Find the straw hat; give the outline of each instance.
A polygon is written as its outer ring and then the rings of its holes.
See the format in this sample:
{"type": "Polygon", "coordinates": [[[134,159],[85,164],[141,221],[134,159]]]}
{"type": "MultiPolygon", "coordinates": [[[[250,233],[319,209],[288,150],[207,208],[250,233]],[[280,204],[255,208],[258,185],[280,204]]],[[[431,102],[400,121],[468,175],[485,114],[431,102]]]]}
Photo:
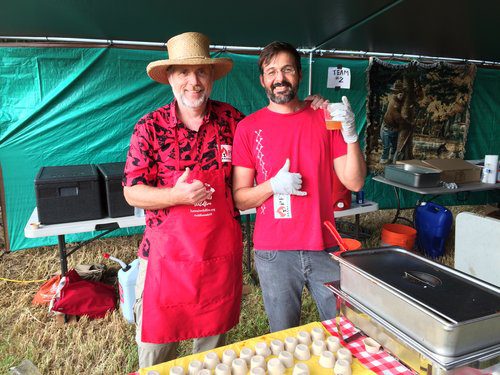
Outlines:
{"type": "Polygon", "coordinates": [[[167,67],[174,65],[214,65],[214,79],[216,80],[225,76],[232,69],[233,63],[231,59],[227,58],[211,58],[209,51],[209,38],[202,34],[197,32],[187,32],[173,37],[167,41],[166,46],[169,59],[151,62],[147,67],[147,74],[154,80],[161,83],[169,84],[167,76],[167,67]]]}

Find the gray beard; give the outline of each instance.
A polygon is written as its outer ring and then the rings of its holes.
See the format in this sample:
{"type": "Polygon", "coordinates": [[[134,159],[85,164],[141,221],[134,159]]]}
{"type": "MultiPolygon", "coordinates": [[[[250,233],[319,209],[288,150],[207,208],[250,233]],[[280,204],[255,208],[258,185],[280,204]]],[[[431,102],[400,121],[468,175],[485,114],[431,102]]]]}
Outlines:
{"type": "Polygon", "coordinates": [[[180,95],[180,100],[185,107],[195,109],[200,107],[207,102],[208,98],[206,94],[202,94],[204,95],[199,99],[193,102],[194,101],[189,101],[182,95],[180,95]]]}

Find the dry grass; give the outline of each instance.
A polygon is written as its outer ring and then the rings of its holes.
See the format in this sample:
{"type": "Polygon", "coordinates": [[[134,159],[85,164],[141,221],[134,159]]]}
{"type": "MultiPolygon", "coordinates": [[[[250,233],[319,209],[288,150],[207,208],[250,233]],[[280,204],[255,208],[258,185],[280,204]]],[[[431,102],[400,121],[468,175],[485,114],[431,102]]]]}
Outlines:
{"type": "MultiPolygon", "coordinates": [[[[0,280],[1,293],[0,298],[0,373],[8,373],[9,367],[17,365],[25,358],[31,360],[38,368],[42,374],[123,374],[137,370],[137,359],[133,325],[126,324],[118,309],[104,319],[92,320],[81,318],[78,323],[59,326],[48,313],[47,307],[32,306],[31,301],[41,283],[14,283],[0,280]]],[[[0,258],[0,277],[21,280],[45,279],[60,270],[56,246],[51,246],[3,254],[0,258]]],[[[97,240],[74,253],[69,259],[69,266],[73,268],[76,264],[105,263],[109,268],[105,276],[105,282],[116,283],[117,265],[103,260],[101,253],[108,252],[128,262],[134,260],[140,236],[136,236],[97,240]]],[[[229,341],[234,342],[264,334],[268,330],[266,317],[262,305],[262,299],[258,287],[251,285],[251,293],[244,296],[242,313],[245,323],[239,325],[229,333],[229,341]]],[[[369,247],[378,247],[381,225],[391,221],[394,215],[394,210],[384,210],[361,216],[361,225],[373,234],[363,244],[369,247]]],[[[309,296],[304,293],[303,323],[319,320],[314,305],[309,296]]],[[[440,261],[449,265],[453,265],[453,248],[454,236],[452,232],[448,241],[446,254],[440,261]]],[[[486,206],[459,206],[451,208],[454,214],[464,210],[481,213],[486,210],[486,206]]],[[[188,354],[190,350],[190,343],[184,343],[180,348],[180,355],[188,354]]],[[[245,281],[250,284],[250,277],[246,273],[245,281]]],[[[3,247],[3,238],[0,238],[0,247],[3,247]]],[[[411,214],[406,210],[405,215],[411,214]]]]}

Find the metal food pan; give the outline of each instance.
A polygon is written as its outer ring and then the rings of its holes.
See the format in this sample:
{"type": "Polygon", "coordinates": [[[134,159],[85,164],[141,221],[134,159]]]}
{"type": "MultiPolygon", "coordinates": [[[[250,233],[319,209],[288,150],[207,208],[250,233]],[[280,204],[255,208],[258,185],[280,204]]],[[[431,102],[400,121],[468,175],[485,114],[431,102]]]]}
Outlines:
{"type": "Polygon", "coordinates": [[[441,176],[440,172],[434,169],[411,165],[412,164],[393,164],[385,166],[384,175],[386,179],[406,185],[414,187],[434,187],[439,186],[441,180],[441,176]]]}
{"type": "Polygon", "coordinates": [[[342,253],[334,257],[340,262],[340,277],[342,290],[433,352],[443,356],[456,357],[500,343],[500,289],[460,272],[396,247],[386,247],[377,249],[360,250],[342,253]]]}
{"type": "Polygon", "coordinates": [[[394,326],[390,324],[356,300],[341,290],[339,281],[325,284],[339,299],[340,314],[344,316],[367,335],[373,338],[383,346],[384,350],[392,354],[402,363],[419,373],[425,370],[425,374],[440,375],[450,375],[467,374],[472,369],[485,369],[500,363],[500,345],[493,346],[458,357],[444,357],[432,352],[394,326]]]}

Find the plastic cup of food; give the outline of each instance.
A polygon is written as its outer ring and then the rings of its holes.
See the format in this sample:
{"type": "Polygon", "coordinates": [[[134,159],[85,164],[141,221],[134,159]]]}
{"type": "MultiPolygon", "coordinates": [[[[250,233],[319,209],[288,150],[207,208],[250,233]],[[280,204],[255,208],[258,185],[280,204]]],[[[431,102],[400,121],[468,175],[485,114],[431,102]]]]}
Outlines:
{"type": "Polygon", "coordinates": [[[268,361],[267,365],[269,375],[281,375],[285,373],[285,367],[278,358],[272,358],[268,361]]]}
{"type": "Polygon", "coordinates": [[[262,341],[263,342],[258,342],[255,346],[255,353],[264,357],[265,358],[271,355],[271,351],[268,346],[266,342],[262,341]]]}
{"type": "Polygon", "coordinates": [[[231,368],[227,365],[223,363],[219,363],[215,368],[215,375],[231,375],[231,368]]]}
{"type": "Polygon", "coordinates": [[[265,368],[259,367],[257,367],[250,370],[250,375],[265,375],[266,373],[266,372],[265,368]]]}
{"type": "Polygon", "coordinates": [[[338,337],[334,336],[330,336],[326,339],[326,343],[328,350],[334,353],[336,353],[341,347],[340,339],[338,337]]]}
{"type": "Polygon", "coordinates": [[[228,349],[224,351],[222,355],[222,363],[226,364],[227,366],[231,366],[232,362],[235,358],[237,358],[236,352],[232,349],[228,349]]]}
{"type": "Polygon", "coordinates": [[[170,375],[182,375],[184,374],[184,370],[183,367],[179,366],[175,366],[171,368],[169,372],[170,375]]]}
{"type": "Polygon", "coordinates": [[[343,359],[338,359],[335,363],[333,371],[334,370],[334,375],[351,375],[352,371],[351,370],[351,363],[343,359]]]}
{"type": "Polygon", "coordinates": [[[290,352],[286,351],[281,351],[278,356],[278,358],[283,364],[286,368],[292,368],[294,364],[294,360],[293,356],[290,352]]]}
{"type": "Polygon", "coordinates": [[[300,344],[310,345],[311,343],[312,342],[310,333],[306,331],[301,331],[297,333],[297,338],[300,344]]]}
{"type": "Polygon", "coordinates": [[[326,350],[321,353],[319,360],[319,365],[324,368],[326,368],[333,369],[335,364],[335,354],[331,352],[326,350]]]}
{"type": "Polygon", "coordinates": [[[324,111],[324,116],[326,127],[329,130],[338,130],[342,129],[342,124],[340,120],[340,119],[335,117],[335,112],[338,110],[343,108],[343,103],[330,103],[324,111]]]}
{"type": "Polygon", "coordinates": [[[248,370],[248,368],[246,360],[241,358],[237,358],[233,360],[232,365],[232,374],[235,375],[246,375],[248,370]]]}
{"type": "Polygon", "coordinates": [[[260,367],[265,368],[266,366],[266,364],[265,357],[261,355],[255,355],[251,358],[250,363],[250,368],[260,367]]]}
{"type": "Polygon", "coordinates": [[[371,354],[377,353],[380,349],[380,344],[372,338],[369,337],[362,340],[366,351],[371,354]]]}
{"type": "Polygon", "coordinates": [[[314,327],[313,329],[312,327],[311,334],[312,340],[325,340],[325,334],[324,330],[320,327],[314,327]]]}
{"type": "Polygon", "coordinates": [[[322,352],[326,350],[327,349],[326,346],[325,342],[322,340],[314,340],[311,346],[311,351],[313,355],[320,356],[322,352]]]}
{"type": "Polygon", "coordinates": [[[275,339],[271,341],[270,345],[272,353],[272,354],[277,356],[278,355],[284,350],[284,344],[281,340],[275,339]]]}
{"type": "Polygon", "coordinates": [[[286,337],[284,341],[285,346],[285,350],[293,354],[298,343],[298,339],[295,337],[294,337],[288,336],[290,337],[286,337]]]}
{"type": "Polygon", "coordinates": [[[189,363],[188,368],[188,374],[191,375],[197,375],[203,368],[203,364],[201,361],[197,360],[193,360],[189,363]]]}
{"type": "Polygon", "coordinates": [[[311,356],[310,354],[309,347],[305,344],[298,344],[295,349],[294,354],[295,358],[299,360],[309,360],[311,356]]]}
{"type": "Polygon", "coordinates": [[[306,363],[296,363],[293,369],[292,375],[309,375],[309,369],[306,363]]]}
{"type": "Polygon", "coordinates": [[[220,362],[219,358],[216,352],[209,352],[205,355],[204,360],[204,366],[205,368],[210,370],[214,370],[215,368],[220,362]]]}
{"type": "Polygon", "coordinates": [[[240,358],[246,361],[247,364],[249,364],[251,359],[254,354],[254,353],[253,349],[246,347],[245,347],[241,349],[240,354],[240,358]]]}
{"type": "Polygon", "coordinates": [[[349,349],[345,348],[340,348],[336,353],[336,355],[338,359],[342,359],[347,361],[350,363],[352,363],[352,354],[349,349]]]}

